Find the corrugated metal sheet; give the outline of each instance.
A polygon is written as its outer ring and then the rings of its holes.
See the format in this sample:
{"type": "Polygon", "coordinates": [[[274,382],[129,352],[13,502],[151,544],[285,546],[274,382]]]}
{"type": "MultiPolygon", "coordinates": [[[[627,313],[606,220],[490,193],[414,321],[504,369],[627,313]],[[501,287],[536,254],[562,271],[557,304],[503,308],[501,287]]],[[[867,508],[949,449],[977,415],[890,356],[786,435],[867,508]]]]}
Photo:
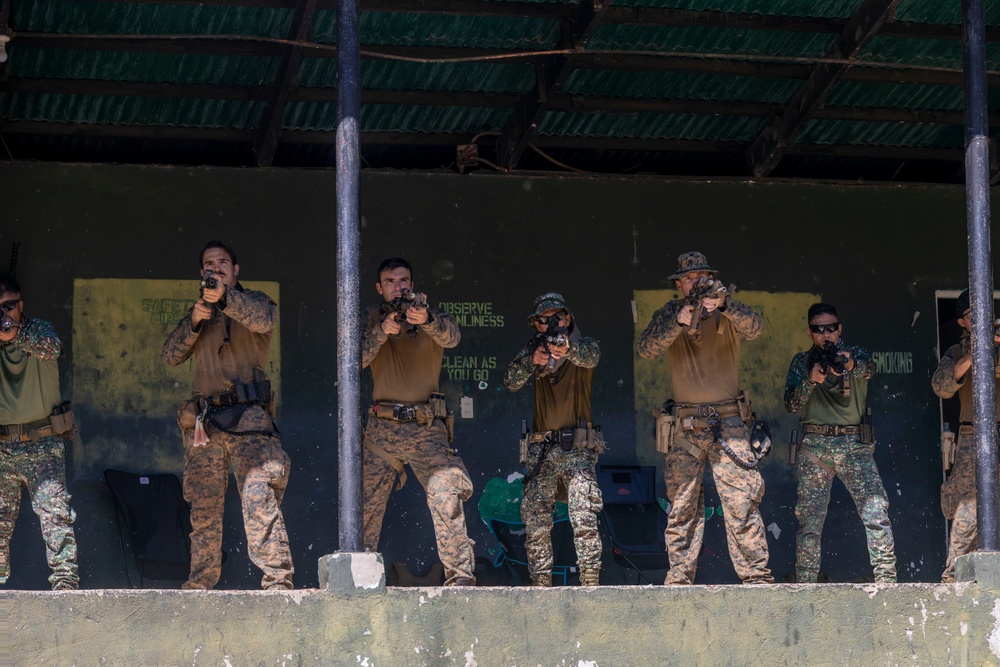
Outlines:
{"type": "Polygon", "coordinates": [[[798,141],[804,144],[833,144],[900,146],[921,146],[937,148],[958,148],[962,146],[962,127],[939,124],[896,123],[882,122],[867,122],[843,120],[814,120],[807,123],[798,141]],[[958,142],[953,141],[953,129],[958,129],[958,142]]]}
{"type": "Polygon", "coordinates": [[[667,8],[690,11],[722,11],[734,13],[754,13],[772,15],[784,15],[804,17],[845,18],[851,15],[861,0],[767,0],[763,2],[759,0],[625,0],[614,2],[615,6],[633,6],[667,8]]]}
{"type": "Polygon", "coordinates": [[[827,106],[851,106],[885,108],[890,107],[910,109],[948,110],[961,110],[964,104],[962,88],[954,86],[937,86],[849,81],[842,81],[836,85],[826,101],[827,106]]]}
{"type": "MultiPolygon", "coordinates": [[[[368,104],[363,106],[361,116],[361,129],[365,132],[385,132],[389,131],[435,133],[466,133],[472,135],[482,131],[502,129],[510,113],[510,109],[501,109],[470,107],[440,107],[368,104]]],[[[332,131],[336,129],[336,105],[331,103],[298,102],[286,105],[282,118],[282,125],[284,129],[332,131]]]]}
{"type": "Polygon", "coordinates": [[[87,2],[79,0],[38,0],[12,3],[12,20],[15,31],[85,34],[242,34],[283,38],[287,36],[293,12],[289,9],[209,5],[154,4],[118,2],[87,2]]]}
{"type": "MultiPolygon", "coordinates": [[[[529,65],[492,65],[487,68],[475,63],[453,63],[431,64],[386,60],[362,60],[361,65],[361,85],[363,89],[394,90],[416,90],[515,93],[526,93],[532,89],[534,82],[534,69],[529,65]]],[[[321,87],[336,87],[337,63],[331,59],[304,59],[299,70],[299,85],[306,88],[321,87]]]]}
{"type": "MultiPolygon", "coordinates": [[[[963,63],[962,40],[911,39],[876,36],[862,53],[860,58],[865,61],[893,63],[957,69],[962,69],[963,63]]],[[[1000,43],[991,42],[986,45],[987,69],[994,70],[1000,67],[1000,43]]]]}
{"type": "Polygon", "coordinates": [[[602,24],[588,44],[589,49],[611,49],[672,52],[677,53],[709,53],[795,56],[799,57],[823,55],[835,36],[828,33],[821,34],[777,31],[743,30],[700,26],[674,27],[616,24],[602,24]]]}
{"type": "Polygon", "coordinates": [[[29,94],[0,92],[0,117],[12,120],[28,120],[111,125],[176,126],[244,129],[258,127],[261,104],[250,102],[227,100],[208,100],[165,98],[145,98],[93,95],[29,94]]]}
{"type": "MultiPolygon", "coordinates": [[[[394,12],[363,12],[360,19],[361,41],[363,45],[425,46],[537,50],[551,48],[557,44],[560,35],[558,22],[544,19],[513,17],[413,14],[394,12]]],[[[316,11],[313,23],[313,40],[322,43],[336,43],[335,11],[316,11]]]]}
{"type": "Polygon", "coordinates": [[[79,79],[113,81],[137,81],[159,83],[235,85],[240,86],[265,86],[273,82],[279,60],[271,57],[228,56],[117,51],[102,51],[74,49],[39,48],[17,45],[16,40],[10,49],[9,75],[13,77],[79,79]]]}
{"type": "MultiPolygon", "coordinates": [[[[899,4],[896,11],[896,22],[905,22],[960,25],[962,21],[962,3],[958,1],[926,0],[902,0],[899,4]]],[[[991,25],[1000,25],[1000,3],[986,1],[984,4],[986,24],[991,25]]]]}
{"type": "Polygon", "coordinates": [[[573,71],[561,89],[567,94],[652,99],[700,100],[778,103],[786,103],[801,86],[801,81],[794,79],[782,79],[762,77],[750,77],[684,72],[640,72],[605,70],[578,69],[573,71]]]}
{"type": "Polygon", "coordinates": [[[628,114],[602,114],[559,111],[550,111],[538,129],[538,134],[566,136],[677,139],[725,141],[752,141],[764,128],[770,119],[757,117],[712,116],[644,113],[628,114]]]}

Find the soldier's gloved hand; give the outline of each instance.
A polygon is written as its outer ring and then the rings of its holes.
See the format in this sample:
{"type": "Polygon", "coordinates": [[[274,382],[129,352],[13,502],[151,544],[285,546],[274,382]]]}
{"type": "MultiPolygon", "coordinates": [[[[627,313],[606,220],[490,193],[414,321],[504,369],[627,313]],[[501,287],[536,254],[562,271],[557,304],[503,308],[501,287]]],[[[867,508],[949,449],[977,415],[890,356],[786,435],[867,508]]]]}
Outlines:
{"type": "Polygon", "coordinates": [[[692,321],[694,307],[690,303],[681,308],[677,315],[677,319],[678,323],[684,326],[690,325],[692,321]]]}
{"type": "Polygon", "coordinates": [[[402,327],[400,322],[397,319],[397,313],[393,312],[383,319],[381,325],[382,330],[388,335],[394,335],[399,333],[402,327]]]}

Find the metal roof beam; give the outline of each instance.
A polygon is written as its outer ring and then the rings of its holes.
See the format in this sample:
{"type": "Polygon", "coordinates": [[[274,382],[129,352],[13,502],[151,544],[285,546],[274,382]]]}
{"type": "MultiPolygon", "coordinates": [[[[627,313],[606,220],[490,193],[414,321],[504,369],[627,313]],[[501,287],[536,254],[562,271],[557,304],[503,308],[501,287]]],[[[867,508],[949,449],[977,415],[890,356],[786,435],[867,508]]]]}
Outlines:
{"type": "MultiPolygon", "coordinates": [[[[279,74],[271,90],[268,101],[263,112],[261,122],[254,145],[257,166],[271,166],[277,145],[277,136],[280,129],[282,113],[290,93],[297,85],[298,73],[302,58],[302,49],[297,45],[290,45],[283,56],[279,69],[279,74]]],[[[306,41],[311,37],[312,22],[317,0],[299,0],[288,34],[288,39],[294,42],[306,41]]]]}
{"type": "MultiPolygon", "coordinates": [[[[535,131],[539,126],[549,107],[551,97],[557,93],[574,67],[569,56],[557,56],[540,66],[536,66],[536,84],[533,98],[518,106],[503,129],[497,145],[499,163],[506,168],[515,168],[535,131]]],[[[573,49],[583,50],[614,0],[581,0],[567,30],[573,49]]]]}
{"type": "MultiPolygon", "coordinates": [[[[807,121],[824,101],[838,79],[849,68],[847,64],[819,63],[793,99],[752,144],[745,155],[750,174],[757,178],[767,176],[777,166],[788,147],[793,143],[807,121]]],[[[853,59],[875,35],[883,24],[893,15],[900,0],[864,0],[833,45],[826,51],[829,57],[847,59],[853,59]]]]}

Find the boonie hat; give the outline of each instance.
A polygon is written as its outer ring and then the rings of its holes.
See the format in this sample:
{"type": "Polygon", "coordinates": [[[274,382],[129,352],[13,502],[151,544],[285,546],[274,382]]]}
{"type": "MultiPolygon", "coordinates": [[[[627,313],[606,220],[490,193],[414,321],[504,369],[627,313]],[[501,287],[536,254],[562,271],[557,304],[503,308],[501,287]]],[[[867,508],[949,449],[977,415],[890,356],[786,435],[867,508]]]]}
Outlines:
{"type": "Polygon", "coordinates": [[[535,320],[545,311],[554,308],[568,310],[562,295],[555,292],[548,292],[537,297],[534,302],[532,314],[528,318],[529,325],[533,325],[535,320]]]}
{"type": "Polygon", "coordinates": [[[711,269],[708,265],[706,256],[699,252],[693,251],[681,254],[678,259],[678,269],[675,273],[668,276],[667,280],[674,280],[678,279],[685,274],[692,271],[704,271],[718,276],[718,271],[711,269]]]}

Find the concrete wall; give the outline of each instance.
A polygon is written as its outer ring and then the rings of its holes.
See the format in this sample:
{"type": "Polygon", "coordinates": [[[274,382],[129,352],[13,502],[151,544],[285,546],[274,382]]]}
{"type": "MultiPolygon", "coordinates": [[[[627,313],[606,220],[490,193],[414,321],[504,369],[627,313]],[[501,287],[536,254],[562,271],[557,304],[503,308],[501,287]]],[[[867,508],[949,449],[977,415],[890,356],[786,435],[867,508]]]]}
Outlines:
{"type": "MultiPolygon", "coordinates": [[[[937,449],[940,407],[928,384],[939,353],[935,289],[961,289],[967,281],[964,193],[961,188],[682,181],[408,173],[365,171],[362,180],[364,301],[376,301],[374,269],[383,257],[402,254],[414,262],[416,286],[434,302],[489,311],[489,317],[469,319],[441,383],[454,408],[462,395],[474,399],[474,418],[458,420],[456,443],[478,490],[467,510],[478,556],[492,557],[495,547],[474,506],[487,480],[516,473],[516,441],[521,419],[530,418],[531,390],[510,396],[501,386],[502,370],[530,334],[524,319],[536,294],[553,289],[565,294],[584,331],[600,339],[604,355],[595,380],[594,411],[612,447],[602,460],[614,463],[653,462],[650,409],[666,398],[644,385],[648,362],[635,358],[633,306],[638,292],[671,288],[666,279],[681,252],[697,248],[743,293],[764,294],[780,305],[783,294],[820,296],[839,307],[846,339],[896,359],[870,386],[880,443],[875,454],[889,493],[902,581],[937,581],[944,564],[944,523],[937,504],[940,476],[937,449]],[[461,365],[476,363],[466,380],[461,365]]],[[[334,172],[2,163],[0,167],[0,271],[12,240],[22,243],[18,268],[28,313],[53,321],[67,343],[62,368],[66,396],[124,391],[126,398],[102,409],[93,402],[76,402],[82,437],[71,454],[70,486],[78,516],[82,585],[92,588],[126,587],[112,507],[101,476],[104,467],[181,473],[181,449],[173,418],[174,388],[150,409],[133,406],[127,395],[141,370],[124,379],[96,374],[92,341],[86,355],[75,353],[82,322],[74,322],[74,280],[175,281],[195,279],[197,251],[211,237],[232,241],[240,255],[241,279],[275,281],[281,286],[281,431],[294,466],[284,505],[300,588],[317,585],[316,557],[336,549],[336,329],[334,172]]],[[[779,408],[787,359],[759,360],[752,341],[744,346],[744,358],[778,368],[760,379],[745,371],[775,427],[776,452],[761,468],[768,487],[762,510],[769,532],[772,568],[779,579],[794,568],[795,482],[782,445],[795,422],[779,408]]],[[[430,519],[421,488],[412,480],[390,500],[381,548],[387,562],[402,561],[414,572],[424,572],[436,559],[430,519]]],[[[826,526],[823,569],[837,582],[870,576],[863,530],[849,497],[837,484],[826,526]]],[[[36,522],[26,501],[14,535],[12,589],[46,588],[44,558],[36,522]]],[[[255,588],[260,577],[247,560],[236,494],[231,487],[227,503],[223,588],[255,588]]],[[[734,583],[719,515],[708,520],[698,583],[734,583]]],[[[804,311],[797,323],[775,313],[766,326],[806,347],[804,311]]],[[[160,373],[157,345],[128,352],[143,359],[150,376],[160,373]]],[[[141,334],[157,342],[166,334],[155,327],[141,334]]],[[[605,567],[605,583],[615,581],[615,570],[605,567]]],[[[710,484],[705,502],[719,505],[710,484]]],[[[121,330],[111,312],[107,327],[121,330]]]]}
{"type": "MultiPolygon", "coordinates": [[[[619,667],[625,665],[712,667],[723,665],[810,667],[1000,665],[1000,629],[996,618],[1000,605],[995,591],[975,585],[901,585],[817,585],[563,588],[387,589],[385,593],[346,598],[315,590],[288,593],[144,591],[14,592],[0,599],[0,615],[9,618],[9,664],[27,667],[38,665],[163,665],[302,666],[359,665],[370,667],[415,665],[619,667]]],[[[5,656],[0,636],[0,664],[5,656]]]]}

